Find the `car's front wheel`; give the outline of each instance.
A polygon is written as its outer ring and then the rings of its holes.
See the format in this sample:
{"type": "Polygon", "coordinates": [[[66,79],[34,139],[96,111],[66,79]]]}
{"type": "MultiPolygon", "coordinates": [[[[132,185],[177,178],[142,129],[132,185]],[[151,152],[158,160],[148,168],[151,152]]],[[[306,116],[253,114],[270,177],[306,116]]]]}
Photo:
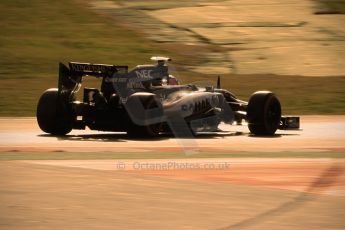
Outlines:
{"type": "Polygon", "coordinates": [[[278,99],[272,92],[266,91],[258,91],[253,94],[250,98],[248,103],[247,112],[248,127],[251,133],[255,135],[274,135],[279,126],[281,117],[281,107],[280,103],[278,99]]]}
{"type": "Polygon", "coordinates": [[[41,96],[38,103],[37,107],[36,116],[38,124],[41,130],[48,133],[55,135],[64,135],[68,133],[72,130],[72,125],[73,117],[67,107],[59,102],[58,88],[52,88],[45,91],[41,96]]]}

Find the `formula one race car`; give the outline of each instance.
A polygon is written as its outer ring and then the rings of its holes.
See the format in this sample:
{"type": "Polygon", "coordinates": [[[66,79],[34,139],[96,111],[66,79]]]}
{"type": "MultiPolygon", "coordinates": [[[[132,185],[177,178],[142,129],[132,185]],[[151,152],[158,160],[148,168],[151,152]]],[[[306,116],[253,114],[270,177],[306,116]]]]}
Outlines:
{"type": "Polygon", "coordinates": [[[176,136],[192,135],[200,131],[216,131],[220,122],[241,124],[243,120],[247,121],[250,132],[255,135],[274,135],[277,129],[299,129],[299,117],[281,117],[281,104],[278,99],[271,91],[259,91],[250,96],[249,102],[242,101],[229,91],[220,88],[220,80],[218,76],[217,87],[210,86],[202,87],[193,84],[183,85],[178,84],[176,78],[169,74],[167,64],[171,58],[159,57],[151,57],[157,63],[153,65],[139,65],[129,72],[127,66],[70,62],[68,67],[61,63],[59,65],[59,75],[58,88],[52,88],[45,91],[40,98],[37,107],[37,118],[38,124],[42,131],[55,135],[65,135],[73,129],[83,129],[87,127],[93,130],[112,131],[123,131],[133,136],[153,137],[162,132],[171,132],[176,136]],[[102,79],[101,88],[84,88],[82,101],[76,100],[76,95],[81,85],[82,81],[85,76],[93,76],[102,79]]]}

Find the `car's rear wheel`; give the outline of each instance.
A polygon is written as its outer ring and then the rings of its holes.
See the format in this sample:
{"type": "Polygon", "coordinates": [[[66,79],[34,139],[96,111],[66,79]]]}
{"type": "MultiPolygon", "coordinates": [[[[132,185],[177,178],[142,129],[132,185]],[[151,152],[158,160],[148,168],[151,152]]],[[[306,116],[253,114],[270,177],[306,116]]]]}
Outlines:
{"type": "Polygon", "coordinates": [[[59,100],[58,89],[56,88],[52,88],[45,91],[41,96],[38,103],[36,116],[38,124],[42,131],[55,135],[64,135],[68,133],[72,130],[73,121],[73,117],[66,105],[62,104],[59,100]]]}
{"type": "Polygon", "coordinates": [[[253,94],[250,98],[248,103],[247,112],[248,127],[251,133],[255,135],[274,135],[279,126],[281,117],[281,107],[280,103],[278,99],[272,92],[264,91],[258,91],[253,94]]]}
{"type": "Polygon", "coordinates": [[[138,97],[135,96],[128,99],[127,104],[130,108],[127,108],[128,112],[132,113],[132,118],[134,118],[129,127],[127,131],[128,135],[132,137],[136,137],[147,138],[157,137],[162,130],[162,122],[160,122],[160,119],[163,115],[163,108],[161,103],[155,96],[151,95],[138,95],[138,97]],[[132,106],[136,103],[142,103],[142,105],[132,106]],[[142,107],[145,111],[141,111],[137,109],[142,107]],[[157,122],[154,121],[157,120],[157,122]]]}

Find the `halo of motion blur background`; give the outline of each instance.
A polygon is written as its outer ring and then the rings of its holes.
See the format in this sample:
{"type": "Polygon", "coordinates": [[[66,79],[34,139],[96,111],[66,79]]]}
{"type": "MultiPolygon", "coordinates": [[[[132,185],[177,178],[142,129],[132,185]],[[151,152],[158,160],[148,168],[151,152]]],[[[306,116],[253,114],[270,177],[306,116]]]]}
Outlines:
{"type": "Polygon", "coordinates": [[[134,0],[130,1],[120,0],[108,1],[86,0],[59,1],[41,0],[24,1],[2,0],[0,4],[0,23],[2,30],[0,40],[0,98],[0,116],[33,116],[39,96],[46,88],[57,87],[58,61],[73,61],[117,64],[128,64],[132,67],[149,62],[149,57],[156,55],[169,56],[173,58],[175,75],[184,83],[203,80],[215,81],[218,74],[222,75],[222,87],[231,89],[241,98],[248,98],[251,93],[258,89],[270,89],[278,94],[285,109],[284,113],[305,114],[345,114],[344,104],[345,68],[343,61],[345,54],[345,0],[293,0],[286,2],[275,0],[255,1],[251,0],[213,1],[202,0],[182,1],[166,1],[162,0],[144,1],[134,0]]]}

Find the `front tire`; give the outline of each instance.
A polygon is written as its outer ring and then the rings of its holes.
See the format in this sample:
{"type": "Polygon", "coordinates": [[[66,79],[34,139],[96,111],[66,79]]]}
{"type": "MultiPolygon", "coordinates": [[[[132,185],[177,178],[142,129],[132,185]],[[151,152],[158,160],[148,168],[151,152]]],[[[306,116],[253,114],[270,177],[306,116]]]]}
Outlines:
{"type": "Polygon", "coordinates": [[[260,135],[265,136],[274,135],[279,126],[281,117],[281,107],[280,103],[278,99],[272,92],[266,91],[258,91],[253,94],[250,98],[248,104],[247,111],[248,127],[251,133],[255,135],[260,135]]]}
{"type": "Polygon", "coordinates": [[[59,99],[58,88],[52,88],[45,91],[41,96],[38,103],[36,116],[38,124],[41,130],[47,133],[55,135],[64,135],[68,133],[72,130],[73,124],[73,117],[71,113],[68,109],[65,104],[60,103],[59,99]]]}

